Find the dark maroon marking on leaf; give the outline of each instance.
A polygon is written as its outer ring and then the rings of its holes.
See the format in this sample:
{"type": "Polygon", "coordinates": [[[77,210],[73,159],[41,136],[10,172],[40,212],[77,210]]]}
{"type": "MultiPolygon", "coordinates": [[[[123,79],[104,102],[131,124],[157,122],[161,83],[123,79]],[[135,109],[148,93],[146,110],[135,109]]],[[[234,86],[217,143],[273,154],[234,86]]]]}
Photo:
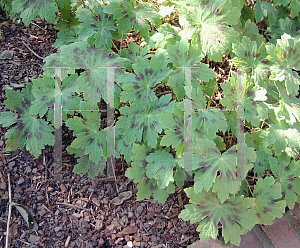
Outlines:
{"type": "Polygon", "coordinates": [[[227,201],[227,203],[233,206],[237,206],[239,204],[231,201],[227,201]]]}
{"type": "MultiPolygon", "coordinates": [[[[210,165],[208,166],[203,166],[202,172],[205,173],[206,173],[207,170],[211,169],[212,166],[210,165]]],[[[213,172],[213,174],[214,174],[214,173],[213,172]]]]}
{"type": "Polygon", "coordinates": [[[24,113],[22,109],[18,107],[15,108],[15,109],[19,114],[23,114],[24,113]]]}
{"type": "Polygon", "coordinates": [[[264,64],[268,64],[268,60],[264,59],[261,59],[261,63],[264,64]]]}
{"type": "Polygon", "coordinates": [[[234,94],[236,93],[236,88],[234,87],[230,89],[230,92],[234,94]]]}
{"type": "Polygon", "coordinates": [[[85,119],[81,121],[83,122],[81,123],[86,124],[87,120],[87,118],[83,118],[85,119]]]}
{"type": "Polygon", "coordinates": [[[211,198],[207,195],[206,194],[205,199],[208,201],[210,201],[211,198]]]}
{"type": "Polygon", "coordinates": [[[180,130],[176,130],[175,133],[176,135],[180,135],[182,132],[180,130]]]}
{"type": "Polygon", "coordinates": [[[250,55],[249,51],[246,51],[245,53],[245,57],[249,57],[250,55]]]}
{"type": "Polygon", "coordinates": [[[167,168],[165,166],[161,166],[161,169],[164,170],[167,168]]]}
{"type": "Polygon", "coordinates": [[[27,138],[28,136],[28,131],[24,131],[24,138],[27,138]]]}
{"type": "Polygon", "coordinates": [[[240,221],[240,217],[238,215],[234,214],[233,216],[235,221],[239,221],[238,222],[240,221]]]}
{"type": "Polygon", "coordinates": [[[267,208],[265,206],[263,211],[266,215],[267,212],[271,212],[271,208],[267,208]]]}
{"type": "Polygon", "coordinates": [[[274,205],[275,203],[272,199],[269,203],[269,205],[274,205]]]}
{"type": "Polygon", "coordinates": [[[211,215],[210,214],[210,211],[204,211],[202,214],[202,215],[207,216],[211,215]]]}
{"type": "Polygon", "coordinates": [[[153,73],[153,69],[151,68],[149,72],[150,75],[154,74],[153,73]]]}
{"type": "Polygon", "coordinates": [[[290,175],[289,178],[290,181],[294,181],[293,175],[290,175]]]}
{"type": "Polygon", "coordinates": [[[207,207],[203,204],[207,203],[204,201],[202,201],[197,204],[197,205],[199,209],[204,209],[207,207]]]}
{"type": "Polygon", "coordinates": [[[183,141],[184,139],[183,135],[181,135],[177,138],[179,138],[179,140],[183,141]]]}
{"type": "Polygon", "coordinates": [[[17,128],[15,129],[20,130],[24,129],[25,126],[23,122],[21,122],[17,127],[17,128]]]}
{"type": "Polygon", "coordinates": [[[254,92],[249,90],[246,94],[249,98],[250,97],[254,94],[254,92]]]}
{"type": "Polygon", "coordinates": [[[212,119],[212,122],[214,123],[218,122],[214,119],[212,119]]]}
{"type": "Polygon", "coordinates": [[[85,132],[85,135],[88,135],[89,134],[89,130],[88,129],[84,129],[83,132],[85,132]]]}
{"type": "MultiPolygon", "coordinates": [[[[127,18],[128,17],[128,13],[125,12],[126,13],[125,15],[124,18],[127,18]]],[[[124,13],[124,12],[123,12],[124,13]]]]}
{"type": "Polygon", "coordinates": [[[141,98],[141,95],[138,91],[136,94],[137,98],[141,98]]]}
{"type": "Polygon", "coordinates": [[[208,121],[208,118],[207,117],[203,117],[204,120],[207,121],[208,121]]]}
{"type": "Polygon", "coordinates": [[[144,127],[146,132],[147,132],[148,128],[148,126],[146,126],[144,127]]]}
{"type": "Polygon", "coordinates": [[[139,89],[141,87],[137,84],[135,82],[133,88],[135,89],[139,89]]]}
{"type": "Polygon", "coordinates": [[[140,79],[138,75],[137,77],[136,75],[135,80],[140,81],[140,79]]]}
{"type": "Polygon", "coordinates": [[[231,150],[226,153],[230,155],[232,154],[236,154],[236,150],[231,150]]]}
{"type": "Polygon", "coordinates": [[[145,77],[144,76],[142,73],[139,73],[139,76],[143,81],[145,77]]]}
{"type": "Polygon", "coordinates": [[[294,189],[292,188],[294,187],[290,184],[288,184],[287,188],[290,190],[294,189]]]}
{"type": "Polygon", "coordinates": [[[286,192],[283,191],[282,194],[284,196],[286,196],[286,192]]]}
{"type": "Polygon", "coordinates": [[[92,22],[91,27],[96,28],[98,27],[93,23],[92,22]]]}
{"type": "Polygon", "coordinates": [[[138,129],[140,130],[143,129],[144,125],[143,123],[141,124],[140,125],[138,129]]]}
{"type": "Polygon", "coordinates": [[[207,164],[204,162],[200,162],[199,164],[198,162],[198,167],[203,167],[207,164]]]}
{"type": "Polygon", "coordinates": [[[45,101],[46,100],[46,96],[43,96],[41,99],[41,101],[45,101]]]}
{"type": "Polygon", "coordinates": [[[31,131],[28,136],[28,139],[31,139],[33,137],[33,133],[31,131]]]}
{"type": "Polygon", "coordinates": [[[39,123],[40,127],[41,125],[40,130],[44,130],[44,124],[41,119],[38,119],[39,123]]]}
{"type": "Polygon", "coordinates": [[[238,208],[233,208],[233,211],[236,212],[240,212],[238,208]]]}
{"type": "Polygon", "coordinates": [[[285,59],[287,54],[285,50],[284,52],[284,57],[285,59]]]}
{"type": "Polygon", "coordinates": [[[145,70],[145,75],[148,76],[149,71],[147,67],[145,70]]]}
{"type": "Polygon", "coordinates": [[[27,102],[23,101],[21,103],[24,108],[26,107],[26,103],[27,102]]]}
{"type": "Polygon", "coordinates": [[[99,143],[97,143],[98,148],[99,147],[101,147],[103,146],[99,143]]]}
{"type": "Polygon", "coordinates": [[[232,174],[228,171],[226,172],[226,176],[229,180],[230,179],[232,178],[232,174]]]}
{"type": "Polygon", "coordinates": [[[138,126],[136,123],[131,123],[130,128],[134,128],[138,126]]]}
{"type": "Polygon", "coordinates": [[[148,156],[150,154],[149,151],[146,151],[146,155],[148,156]]]}
{"type": "Polygon", "coordinates": [[[90,138],[87,140],[91,143],[90,144],[94,142],[94,138],[90,138]]]}
{"type": "Polygon", "coordinates": [[[175,125],[174,128],[176,129],[180,129],[178,125],[175,125]]]}
{"type": "Polygon", "coordinates": [[[41,140],[42,138],[42,133],[40,131],[37,135],[38,140],[41,140]]]}
{"type": "Polygon", "coordinates": [[[154,121],[153,124],[153,125],[157,126],[155,125],[158,125],[158,122],[156,121],[154,121]]]}
{"type": "Polygon", "coordinates": [[[62,101],[62,105],[65,105],[66,104],[66,100],[64,98],[62,101]]]}
{"type": "Polygon", "coordinates": [[[258,57],[259,56],[259,52],[257,55],[256,52],[253,52],[253,57],[258,57]]]}
{"type": "Polygon", "coordinates": [[[257,217],[260,218],[261,218],[261,215],[258,213],[256,213],[257,217]]]}
{"type": "Polygon", "coordinates": [[[285,169],[285,171],[289,171],[290,170],[289,166],[286,166],[285,169]]]}
{"type": "Polygon", "coordinates": [[[157,190],[158,188],[158,186],[156,185],[151,184],[150,186],[150,190],[153,191],[157,190]]]}
{"type": "MultiPolygon", "coordinates": [[[[256,107],[259,105],[258,103],[253,100],[250,101],[252,101],[252,105],[256,107]]],[[[258,114],[255,115],[258,116],[258,114]]]]}

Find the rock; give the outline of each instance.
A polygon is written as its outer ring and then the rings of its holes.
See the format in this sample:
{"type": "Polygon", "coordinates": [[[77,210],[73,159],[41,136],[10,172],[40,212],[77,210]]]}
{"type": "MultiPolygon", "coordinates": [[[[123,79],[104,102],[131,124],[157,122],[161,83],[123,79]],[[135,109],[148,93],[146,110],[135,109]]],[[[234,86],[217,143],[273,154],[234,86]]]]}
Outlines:
{"type": "Polygon", "coordinates": [[[0,55],[0,59],[12,59],[13,57],[13,51],[9,50],[7,50],[3,51],[0,55]]]}

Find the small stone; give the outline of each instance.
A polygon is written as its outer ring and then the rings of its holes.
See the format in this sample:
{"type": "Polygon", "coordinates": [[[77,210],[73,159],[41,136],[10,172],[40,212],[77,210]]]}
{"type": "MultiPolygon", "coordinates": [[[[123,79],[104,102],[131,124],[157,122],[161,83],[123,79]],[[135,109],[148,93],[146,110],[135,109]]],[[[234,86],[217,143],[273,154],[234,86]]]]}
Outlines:
{"type": "Polygon", "coordinates": [[[143,207],[142,206],[138,206],[136,210],[139,214],[141,214],[143,210],[143,207]]]}
{"type": "Polygon", "coordinates": [[[107,205],[108,203],[108,202],[107,198],[104,198],[103,200],[103,204],[107,205]]]}
{"type": "Polygon", "coordinates": [[[9,167],[13,167],[15,165],[15,161],[11,161],[13,162],[9,162],[8,165],[9,167]]]}
{"type": "Polygon", "coordinates": [[[1,190],[6,189],[6,183],[5,182],[1,182],[0,184],[0,188],[1,190]]]}
{"type": "Polygon", "coordinates": [[[30,235],[29,239],[28,237],[28,242],[32,243],[36,243],[39,242],[40,238],[39,236],[35,235],[30,235]]]}
{"type": "Polygon", "coordinates": [[[17,181],[17,185],[18,183],[19,185],[23,183],[25,181],[23,177],[21,178],[17,181]]]}
{"type": "Polygon", "coordinates": [[[55,227],[54,229],[56,233],[57,232],[60,231],[62,228],[60,225],[59,227],[55,227]]]}

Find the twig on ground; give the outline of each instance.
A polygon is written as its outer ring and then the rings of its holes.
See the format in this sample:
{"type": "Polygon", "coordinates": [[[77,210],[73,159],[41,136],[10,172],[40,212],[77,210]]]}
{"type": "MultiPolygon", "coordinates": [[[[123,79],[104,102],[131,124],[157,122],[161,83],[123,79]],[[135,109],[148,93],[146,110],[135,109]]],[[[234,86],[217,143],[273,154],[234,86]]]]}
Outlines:
{"type": "Polygon", "coordinates": [[[11,205],[12,201],[11,196],[11,186],[10,179],[10,175],[9,173],[7,174],[8,178],[8,184],[9,200],[9,204],[8,215],[7,226],[6,237],[6,241],[5,248],[8,248],[9,240],[9,228],[10,224],[11,212],[11,207],[12,209],[11,205]]]}
{"type": "Polygon", "coordinates": [[[173,91],[167,91],[160,93],[155,96],[158,96],[165,95],[166,94],[173,93],[173,91]]]}
{"type": "Polygon", "coordinates": [[[10,159],[5,163],[8,163],[19,157],[19,155],[17,155],[11,159],[10,159]]]}
{"type": "Polygon", "coordinates": [[[140,223],[147,234],[149,234],[148,230],[147,230],[142,222],[139,218],[139,217],[136,212],[135,210],[134,213],[137,219],[140,223]]]}
{"type": "Polygon", "coordinates": [[[44,60],[44,58],[35,53],[29,46],[28,47],[24,41],[21,42],[28,48],[26,49],[28,49],[37,57],[43,60],[44,60]]]}
{"type": "Polygon", "coordinates": [[[19,241],[29,246],[31,246],[31,243],[29,243],[20,239],[16,239],[19,241]]]}
{"type": "Polygon", "coordinates": [[[30,23],[36,26],[45,31],[47,31],[45,29],[36,24],[32,22],[30,23]]]}

